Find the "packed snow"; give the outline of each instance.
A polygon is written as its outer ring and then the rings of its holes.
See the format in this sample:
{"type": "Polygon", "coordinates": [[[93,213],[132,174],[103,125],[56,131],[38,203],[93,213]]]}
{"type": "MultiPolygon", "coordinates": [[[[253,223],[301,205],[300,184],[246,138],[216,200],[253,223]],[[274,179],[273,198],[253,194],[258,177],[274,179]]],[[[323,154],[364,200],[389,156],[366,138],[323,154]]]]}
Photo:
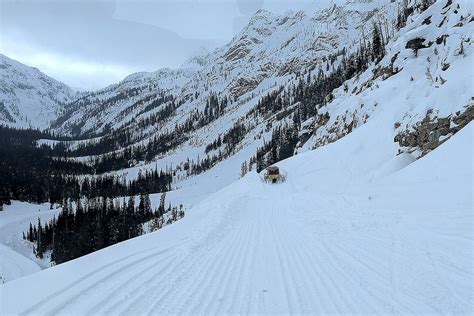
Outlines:
{"type": "MultiPolygon", "coordinates": [[[[374,77],[375,65],[333,92],[335,99],[322,107],[318,113],[327,112],[331,119],[323,126],[315,126],[311,120],[303,123],[312,135],[295,156],[277,164],[286,175],[286,182],[274,185],[262,181],[262,175],[252,171],[238,181],[241,162],[248,160],[271,134],[264,121],[258,122],[242,142],[240,150],[208,171],[193,177],[175,179],[174,188],[166,197],[174,204],[183,203],[187,210],[183,219],[156,232],[123,242],[69,262],[37,272],[48,263],[33,257],[29,244],[21,240],[21,233],[41,215],[42,222],[60,210],[48,211],[48,207],[16,202],[0,214],[0,253],[2,260],[0,275],[8,282],[0,286],[0,314],[233,314],[237,313],[386,314],[473,314],[474,297],[473,278],[473,122],[456,134],[444,136],[445,143],[422,157],[417,153],[400,152],[394,137],[400,129],[407,129],[423,119],[431,109],[438,117],[447,117],[472,106],[472,3],[457,0],[445,9],[446,1],[437,2],[422,14],[417,14],[393,37],[379,66],[388,67],[392,62],[400,71],[388,77],[374,77]],[[407,41],[420,36],[433,44],[416,52],[406,48],[407,41]],[[353,123],[355,128],[345,136],[343,127],[353,123]],[[445,35],[449,35],[442,44],[434,44],[445,35]],[[430,17],[430,27],[423,22],[430,17]]],[[[306,29],[308,35],[316,18],[295,12],[279,17],[261,11],[243,32],[219,51],[224,70],[213,67],[206,58],[178,71],[162,70],[154,73],[136,74],[93,95],[99,102],[125,87],[146,86],[153,80],[161,84],[158,90],[179,91],[185,86],[193,91],[215,81],[210,90],[225,90],[218,76],[230,72],[228,82],[248,73],[255,66],[245,58],[225,64],[223,55],[242,42],[257,50],[265,46],[264,37],[271,36],[276,44],[288,41],[281,29],[291,30],[290,35],[306,29]],[[253,45],[240,37],[249,33],[264,44],[253,45]],[[197,78],[200,67],[209,69],[209,78],[197,78]]],[[[141,169],[175,166],[189,158],[202,157],[206,145],[254,106],[260,97],[278,84],[292,82],[293,76],[275,77],[272,69],[255,89],[256,96],[248,94],[231,105],[226,115],[195,133],[190,141],[152,162],[116,172],[130,179],[135,178],[141,169]]],[[[107,108],[96,121],[88,120],[87,130],[115,120],[117,113],[130,105],[131,97],[114,108],[107,108]]],[[[197,101],[184,104],[167,124],[172,127],[205,100],[204,93],[197,101]]],[[[318,14],[337,17],[341,23],[355,20],[356,10],[336,12],[337,6],[318,14]],[[346,21],[344,12],[352,12],[346,21]]],[[[288,56],[271,46],[266,57],[258,60],[260,67],[271,55],[281,67],[288,56]]],[[[289,44],[303,51],[308,36],[289,44]]],[[[339,39],[347,41],[358,39],[353,30],[339,39]]],[[[79,110],[68,119],[74,123],[84,116],[79,110]]],[[[136,115],[131,111],[116,127],[126,123],[136,115]]],[[[157,205],[161,194],[154,194],[151,200],[157,205]]],[[[369,12],[373,4],[368,0],[364,12],[369,12]]],[[[384,8],[394,15],[393,5],[384,8]]],[[[41,140],[39,144],[52,144],[51,140],[41,140]]],[[[67,144],[73,148],[83,141],[67,144]]],[[[353,1],[356,8],[364,1],[353,1]]],[[[288,118],[273,123],[279,125],[288,118]]]]}
{"type": "Polygon", "coordinates": [[[255,172],[213,194],[187,212],[185,218],[156,232],[121,243],[61,265],[4,284],[0,289],[2,314],[157,314],[180,313],[349,313],[353,314],[438,313],[463,314],[472,313],[473,293],[472,257],[473,253],[472,162],[474,124],[470,124],[437,149],[415,162],[402,156],[396,163],[391,160],[396,147],[389,137],[394,130],[373,120],[337,142],[278,163],[288,175],[286,183],[274,185],[263,182],[255,172]]]}

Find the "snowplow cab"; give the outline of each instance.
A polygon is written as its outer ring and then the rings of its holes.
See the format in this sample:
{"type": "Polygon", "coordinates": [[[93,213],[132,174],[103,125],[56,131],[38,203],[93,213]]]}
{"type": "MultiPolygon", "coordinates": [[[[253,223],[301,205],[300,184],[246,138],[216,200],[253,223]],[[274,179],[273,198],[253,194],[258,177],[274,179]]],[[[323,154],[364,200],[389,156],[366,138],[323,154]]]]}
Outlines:
{"type": "Polygon", "coordinates": [[[276,166],[270,166],[266,168],[266,179],[267,181],[271,181],[272,183],[276,183],[280,178],[281,177],[279,168],[276,166]]]}

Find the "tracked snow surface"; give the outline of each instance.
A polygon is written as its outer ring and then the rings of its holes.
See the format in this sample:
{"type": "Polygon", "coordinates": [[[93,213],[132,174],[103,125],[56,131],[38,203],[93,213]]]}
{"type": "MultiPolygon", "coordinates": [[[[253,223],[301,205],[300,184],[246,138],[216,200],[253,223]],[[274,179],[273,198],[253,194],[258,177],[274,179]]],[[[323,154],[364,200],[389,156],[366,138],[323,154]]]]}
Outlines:
{"type": "MultiPolygon", "coordinates": [[[[434,121],[472,109],[473,91],[472,4],[469,0],[439,1],[423,13],[410,17],[410,22],[393,37],[378,70],[373,66],[332,93],[334,98],[318,111],[329,115],[329,120],[323,124],[312,119],[305,123],[309,136],[296,155],[277,164],[287,175],[287,181],[276,185],[266,184],[254,170],[238,181],[240,164],[249,159],[271,134],[264,127],[269,122],[277,126],[288,119],[259,121],[241,143],[241,149],[206,172],[192,177],[176,180],[168,197],[189,207],[183,219],[156,232],[123,242],[69,262],[0,285],[0,314],[102,314],[106,315],[280,313],[345,314],[473,314],[474,296],[473,281],[473,122],[453,134],[445,135],[437,148],[421,154],[417,148],[404,149],[393,139],[403,131],[411,132],[416,124],[428,117],[434,121]],[[427,47],[414,51],[406,47],[408,41],[422,37],[427,47]],[[398,69],[386,77],[374,75],[389,68],[398,69]]],[[[190,157],[202,156],[206,145],[255,105],[258,99],[247,93],[225,116],[195,133],[190,141],[164,157],[157,157],[158,166],[176,165],[190,157]]],[[[163,76],[170,89],[180,89],[178,82],[196,74],[192,70],[133,75],[119,85],[101,91],[106,94],[118,87],[134,85],[144,77],[163,76]]],[[[100,128],[117,117],[111,108],[104,107],[97,116],[99,122],[89,121],[81,127],[85,130],[100,128]]],[[[285,82],[289,77],[273,77],[259,83],[255,93],[268,91],[275,82],[285,82]]],[[[191,102],[183,105],[176,117],[165,124],[173,125],[196,105],[191,102]]],[[[80,113],[72,112],[60,130],[82,118],[80,113]]],[[[259,26],[272,19],[269,13],[257,13],[259,26]]],[[[120,171],[133,178],[145,165],[120,171]]],[[[123,125],[134,117],[126,110],[123,125]]],[[[101,99],[100,92],[94,98],[101,99]]]]}
{"type": "Polygon", "coordinates": [[[304,153],[277,164],[289,174],[286,183],[271,185],[263,182],[255,172],[210,196],[190,210],[184,219],[157,232],[133,239],[55,267],[4,284],[0,289],[2,314],[95,314],[242,313],[349,313],[353,314],[424,313],[472,314],[473,293],[472,288],[473,223],[472,204],[472,147],[474,127],[472,123],[434,151],[410,164],[403,157],[389,158],[394,143],[385,140],[392,130],[381,124],[385,115],[381,114],[378,120],[371,121],[339,141],[314,151],[304,153]],[[375,181],[369,180],[376,170],[387,170],[387,163],[396,171],[375,181]]]}

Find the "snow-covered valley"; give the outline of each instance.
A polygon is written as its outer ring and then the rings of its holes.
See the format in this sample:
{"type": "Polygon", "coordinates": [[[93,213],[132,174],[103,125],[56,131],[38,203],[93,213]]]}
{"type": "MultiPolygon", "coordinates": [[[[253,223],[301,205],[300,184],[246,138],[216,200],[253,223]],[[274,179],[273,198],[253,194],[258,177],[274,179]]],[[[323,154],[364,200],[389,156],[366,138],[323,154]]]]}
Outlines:
{"type": "MultiPolygon", "coordinates": [[[[473,8],[470,0],[416,1],[352,0],[315,12],[309,10],[277,15],[261,9],[228,44],[190,59],[180,68],[133,74],[119,83],[97,91],[75,94],[57,82],[56,91],[29,82],[27,95],[39,100],[35,123],[23,118],[32,103],[18,101],[26,86],[17,83],[19,77],[39,74],[0,55],[10,66],[0,67],[1,80],[8,82],[8,88],[0,89],[0,118],[9,127],[49,127],[42,135],[1,129],[17,144],[17,133],[24,133],[29,146],[51,155],[59,171],[50,168],[54,162],[34,163],[31,170],[47,170],[36,178],[57,177],[37,188],[29,185],[29,178],[6,163],[0,176],[23,175],[26,185],[13,176],[9,179],[12,189],[0,187],[0,204],[12,197],[0,212],[0,278],[0,315],[40,315],[249,314],[474,314],[474,244],[473,169],[474,153],[473,8]],[[186,214],[150,233],[150,218],[141,219],[146,234],[131,235],[129,227],[105,222],[106,238],[66,220],[64,225],[75,238],[86,231],[96,244],[87,242],[92,250],[55,263],[52,254],[62,246],[53,240],[60,227],[51,225],[53,238],[42,259],[35,257],[41,242],[23,240],[30,224],[58,222],[62,204],[79,217],[103,207],[97,221],[85,226],[98,227],[106,212],[114,213],[128,221],[125,205],[131,201],[154,212],[169,205],[166,221],[172,216],[171,208],[183,205],[186,214]],[[277,165],[287,180],[276,185],[264,181],[265,167],[277,165]],[[18,118],[5,119],[15,105],[18,118]],[[128,230],[128,238],[118,238],[120,230],[128,230]],[[1,102],[10,107],[2,113],[1,102]],[[56,174],[64,173],[64,183],[56,174]]],[[[16,167],[16,160],[29,159],[29,151],[19,151],[18,157],[7,161],[16,167]]],[[[140,211],[132,206],[132,218],[140,211]]]]}
{"type": "Polygon", "coordinates": [[[409,163],[401,157],[388,159],[387,150],[395,149],[393,143],[382,140],[390,130],[381,128],[378,133],[371,133],[375,121],[358,129],[342,140],[314,151],[295,156],[277,164],[289,174],[286,183],[273,185],[263,182],[259,175],[253,172],[205,199],[190,210],[184,219],[157,232],[127,241],[75,260],[5,284],[1,288],[3,314],[154,314],[287,313],[388,314],[397,313],[426,314],[439,313],[468,314],[472,312],[472,256],[473,242],[472,183],[473,127],[472,123],[436,150],[419,160],[409,163]],[[366,181],[381,173],[386,174],[372,181],[366,181]],[[375,150],[366,149],[378,144],[375,150]]]}

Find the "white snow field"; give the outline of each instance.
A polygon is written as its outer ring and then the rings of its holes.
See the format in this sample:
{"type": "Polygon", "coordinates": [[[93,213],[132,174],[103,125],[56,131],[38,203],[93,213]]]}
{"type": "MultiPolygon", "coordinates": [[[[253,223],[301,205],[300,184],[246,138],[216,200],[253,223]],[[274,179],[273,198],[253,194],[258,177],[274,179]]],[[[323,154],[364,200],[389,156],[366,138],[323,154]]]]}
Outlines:
{"type": "Polygon", "coordinates": [[[62,210],[58,209],[49,210],[50,205],[46,203],[38,205],[24,202],[13,201],[11,205],[6,205],[0,215],[0,283],[9,281],[38,271],[42,268],[47,268],[51,264],[45,259],[38,259],[33,253],[31,243],[27,242],[22,239],[22,233],[27,231],[30,223],[37,224],[39,217],[43,223],[50,220],[62,210]]]}
{"type": "Polygon", "coordinates": [[[311,313],[332,314],[473,314],[473,237],[472,164],[474,123],[470,124],[431,153],[415,161],[406,156],[395,156],[397,146],[391,138],[394,129],[382,119],[391,113],[380,113],[378,118],[368,122],[337,142],[283,161],[278,164],[288,175],[285,183],[275,185],[264,183],[255,172],[213,194],[189,210],[183,219],[161,230],[110,247],[72,261],[12,281],[0,286],[0,314],[76,315],[81,314],[133,315],[156,314],[311,313]]]}
{"type": "Polygon", "coordinates": [[[42,270],[35,262],[4,245],[0,243],[0,281],[1,283],[27,275],[42,270]]]}

